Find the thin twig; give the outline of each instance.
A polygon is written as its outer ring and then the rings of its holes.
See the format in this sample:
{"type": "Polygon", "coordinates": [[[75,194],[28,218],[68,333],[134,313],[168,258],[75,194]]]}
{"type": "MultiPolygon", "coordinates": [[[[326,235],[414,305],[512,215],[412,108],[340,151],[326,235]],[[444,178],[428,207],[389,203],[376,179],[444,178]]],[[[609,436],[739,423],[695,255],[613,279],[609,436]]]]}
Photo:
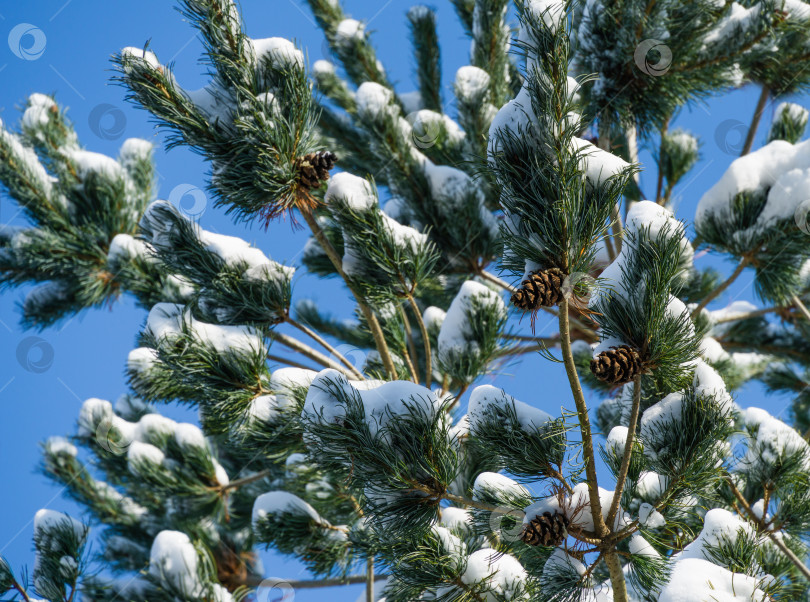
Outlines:
{"type": "Polygon", "coordinates": [[[778,306],[780,307],[773,307],[765,308],[748,312],[744,312],[730,315],[725,317],[717,318],[714,322],[715,324],[719,324],[743,320],[761,316],[787,309],[784,307],[778,306]]]}
{"type": "Polygon", "coordinates": [[[431,345],[426,326],[413,295],[408,295],[408,299],[418,324],[423,340],[425,355],[426,375],[425,373],[426,382],[425,387],[430,388],[431,384],[433,367],[432,366],[432,362],[431,345]]]}
{"type": "Polygon", "coordinates": [[[635,376],[633,383],[634,385],[632,406],[622,460],[613,497],[606,521],[611,530],[620,505],[621,498],[631,462],[635,433],[639,416],[641,396],[641,374],[635,376]]]}
{"type": "Polygon", "coordinates": [[[354,366],[349,360],[311,328],[297,321],[288,315],[285,315],[284,321],[294,327],[305,333],[328,351],[343,364],[354,374],[356,379],[361,380],[365,380],[365,378],[354,366]]]}
{"type": "Polygon", "coordinates": [[[660,137],[661,139],[659,149],[658,166],[657,164],[658,170],[656,192],[656,203],[660,205],[666,203],[662,203],[662,191],[664,176],[661,167],[661,160],[662,156],[663,142],[668,130],[670,118],[668,117],[664,122],[660,132],[660,137]]]}
{"type": "Polygon", "coordinates": [[[405,358],[413,379],[416,384],[419,384],[419,379],[417,370],[415,368],[415,362],[417,357],[416,349],[411,326],[404,308],[400,305],[398,307],[403,323],[406,335],[408,347],[405,358]]]}
{"type": "Polygon", "coordinates": [[[306,365],[287,358],[268,353],[266,357],[269,360],[276,362],[285,364],[289,366],[307,370],[311,370],[318,371],[318,370],[306,365]]]}
{"type": "MultiPolygon", "coordinates": [[[[353,575],[344,577],[310,580],[293,580],[289,581],[281,579],[270,579],[253,576],[247,577],[241,584],[251,587],[263,587],[272,588],[274,584],[290,587],[295,590],[302,589],[311,589],[346,585],[363,584],[367,582],[367,575],[353,575]]],[[[375,581],[386,580],[389,576],[385,574],[378,574],[373,577],[375,581]]]]}
{"type": "Polygon", "coordinates": [[[268,469],[267,470],[263,470],[243,478],[232,481],[225,485],[215,488],[222,492],[230,490],[258,481],[271,475],[272,471],[268,469]]]}
{"type": "Polygon", "coordinates": [[[373,311],[369,308],[361,294],[357,291],[344,271],[341,258],[327,238],[312,214],[304,209],[301,213],[317,240],[354,296],[373,336],[378,353],[385,369],[391,378],[396,379],[397,373],[379,321],[373,311]]]}
{"type": "Polygon", "coordinates": [[[493,274],[485,270],[481,269],[478,273],[480,277],[498,286],[511,293],[515,293],[516,288],[505,281],[499,278],[493,274]]]}
{"type": "Polygon", "coordinates": [[[369,556],[367,560],[366,585],[366,602],[374,602],[374,560],[373,556],[369,556]]]}
{"type": "Polygon", "coordinates": [[[29,596],[23,587],[12,577],[11,583],[13,588],[17,590],[23,598],[25,602],[32,602],[29,596]]]}
{"type": "Polygon", "coordinates": [[[794,304],[808,321],[810,321],[810,312],[798,296],[794,294],[792,296],[792,300],[794,304]]]}
{"type": "Polygon", "coordinates": [[[747,133],[746,139],[740,156],[743,156],[747,154],[751,151],[758,127],[770,93],[768,86],[762,86],[761,92],[759,97],[757,103],[753,117],[747,133]]]}
{"type": "Polygon", "coordinates": [[[582,439],[591,510],[593,520],[597,535],[601,537],[606,535],[606,527],[602,513],[597,480],[595,456],[591,429],[587,406],[577,372],[571,348],[570,327],[568,316],[568,299],[564,299],[560,302],[559,325],[563,360],[576,406],[582,439]]]}
{"type": "Polygon", "coordinates": [[[693,311],[691,315],[694,318],[698,316],[701,312],[710,302],[716,298],[731,285],[742,272],[747,265],[749,264],[750,260],[748,256],[743,256],[743,257],[730,277],[719,285],[705,297],[693,311]]]}
{"type": "Polygon", "coordinates": [[[726,481],[735,497],[745,511],[751,521],[758,526],[761,532],[764,532],[771,540],[788,558],[805,577],[810,579],[810,569],[796,556],[794,552],[787,547],[782,539],[774,531],[765,528],[760,518],[756,515],[748,502],[736,486],[730,476],[726,475],[726,481]]]}
{"type": "Polygon", "coordinates": [[[348,371],[340,364],[298,340],[282,333],[275,331],[270,331],[269,338],[301,354],[324,367],[335,369],[349,378],[354,378],[353,373],[348,371]]]}

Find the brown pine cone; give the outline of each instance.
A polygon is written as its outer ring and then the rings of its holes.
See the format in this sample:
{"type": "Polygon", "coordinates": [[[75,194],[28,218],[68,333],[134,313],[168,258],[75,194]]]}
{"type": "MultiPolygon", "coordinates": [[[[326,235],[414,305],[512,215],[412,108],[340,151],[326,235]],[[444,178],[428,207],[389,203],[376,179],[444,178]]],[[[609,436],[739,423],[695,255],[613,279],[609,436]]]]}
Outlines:
{"type": "Polygon", "coordinates": [[[591,359],[590,368],[593,374],[601,381],[614,385],[620,385],[632,381],[634,377],[643,371],[643,363],[640,354],[634,349],[626,344],[601,352],[596,358],[591,359]]]}
{"type": "Polygon", "coordinates": [[[558,268],[549,268],[532,272],[527,279],[522,282],[521,287],[512,294],[511,299],[512,304],[524,311],[534,311],[542,307],[548,307],[556,305],[562,300],[564,296],[562,288],[567,274],[558,268]]]}
{"type": "Polygon", "coordinates": [[[295,163],[295,167],[298,173],[298,180],[303,187],[307,189],[319,188],[321,183],[329,178],[329,171],[334,168],[337,157],[335,154],[329,151],[319,151],[321,152],[309,153],[296,159],[295,163]]]}
{"type": "Polygon", "coordinates": [[[533,518],[529,523],[525,524],[521,532],[520,539],[528,545],[535,546],[556,546],[562,543],[567,535],[567,530],[570,523],[567,515],[555,512],[555,513],[546,512],[533,518]]]}

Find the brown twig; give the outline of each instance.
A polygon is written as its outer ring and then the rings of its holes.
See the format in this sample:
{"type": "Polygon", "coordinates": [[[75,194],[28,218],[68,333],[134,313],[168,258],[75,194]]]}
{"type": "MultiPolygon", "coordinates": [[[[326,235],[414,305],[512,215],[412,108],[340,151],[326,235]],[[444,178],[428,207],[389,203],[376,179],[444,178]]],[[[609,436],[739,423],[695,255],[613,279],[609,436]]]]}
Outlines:
{"type": "Polygon", "coordinates": [[[743,257],[730,277],[719,285],[705,297],[693,311],[691,315],[694,318],[698,316],[701,312],[710,302],[716,298],[732,284],[750,262],[750,257],[747,255],[743,257]]]}
{"type": "Polygon", "coordinates": [[[805,577],[810,580],[810,569],[797,557],[793,551],[789,549],[781,538],[772,530],[766,528],[762,520],[756,515],[748,502],[736,486],[730,476],[726,475],[726,481],[735,497],[751,521],[757,526],[759,530],[767,535],[771,540],[805,577]]]}
{"type": "Polygon", "coordinates": [[[641,375],[639,374],[634,377],[634,382],[633,399],[626,440],[621,464],[613,497],[606,521],[608,526],[612,529],[616,515],[620,506],[620,502],[631,461],[635,434],[640,411],[641,391],[641,375]]]}
{"type": "Polygon", "coordinates": [[[297,321],[288,315],[284,315],[284,321],[307,335],[327,350],[354,374],[355,378],[359,380],[365,380],[365,378],[354,366],[350,361],[316,332],[304,324],[297,321]]]}
{"type": "Polygon", "coordinates": [[[344,271],[342,264],[342,259],[326,237],[312,213],[302,209],[301,213],[316,239],[327,255],[339,274],[346,283],[349,289],[353,294],[373,336],[378,353],[385,369],[391,378],[396,379],[397,373],[379,321],[374,313],[365,302],[363,296],[357,291],[344,271]]]}

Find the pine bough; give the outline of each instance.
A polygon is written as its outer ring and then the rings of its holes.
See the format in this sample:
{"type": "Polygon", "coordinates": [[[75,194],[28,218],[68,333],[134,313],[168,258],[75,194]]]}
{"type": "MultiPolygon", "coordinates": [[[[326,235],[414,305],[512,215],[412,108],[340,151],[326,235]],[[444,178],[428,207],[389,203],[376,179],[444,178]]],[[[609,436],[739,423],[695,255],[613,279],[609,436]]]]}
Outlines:
{"type": "Polygon", "coordinates": [[[675,1],[456,0],[452,3],[471,41],[470,64],[459,68],[453,84],[455,117],[445,113],[435,11],[420,5],[407,12],[419,90],[395,90],[361,22],[348,18],[337,0],[307,0],[335,58],[307,68],[302,51],[283,38],[250,39],[232,0],[179,0],[180,9],[203,39],[211,83],[198,92],[187,91],[148,48],[126,48],[115,56],[116,77],[134,104],[149,111],[174,145],[187,145],[210,162],[212,195],[236,219],[272,227],[281,214],[303,220],[312,233],[301,262],[310,275],[339,278],[356,304],[356,321],[338,321],[290,290],[295,272],[239,238],[211,233],[153,194],[155,174],[148,142],[128,139],[115,159],[83,149],[65,113],[50,96],[31,95],[18,130],[0,128],[0,182],[30,220],[30,227],[0,229],[0,282],[8,288],[36,282],[22,303],[23,324],[40,328],[128,293],[150,313],[126,367],[132,392],[118,401],[86,400],[73,440],[56,437],[44,443],[42,470],[87,510],[101,554],[89,555],[88,526],[54,511],[40,509],[35,518],[36,559],[30,581],[0,561],[0,590],[52,600],[240,600],[264,590],[365,582],[367,600],[804,600],[810,591],[807,542],[810,534],[810,449],[807,444],[810,331],[806,192],[810,186],[810,142],[802,142],[808,111],[789,103],[779,104],[766,146],[749,153],[765,101],[805,89],[810,82],[810,5],[799,0],[751,2],[675,1]],[[698,138],[668,125],[681,106],[750,82],[763,89],[746,148],[698,204],[693,242],[668,208],[677,185],[698,160],[698,138]],[[478,381],[518,356],[539,351],[553,361],[573,392],[557,417],[478,381]],[[757,408],[738,408],[729,392],[753,379],[796,395],[789,424],[757,408]],[[256,553],[263,545],[300,559],[317,579],[298,583],[265,579],[256,553]],[[752,270],[762,308],[741,301],[711,312],[707,307],[744,270],[752,270]],[[638,140],[656,146],[658,184],[653,201],[644,201],[636,176],[638,140]],[[734,258],[739,265],[728,279],[694,265],[694,251],[702,245],[734,258]],[[202,427],[173,422],[158,411],[165,401],[197,407],[202,427]],[[532,318],[520,324],[504,297],[527,279],[544,290],[515,296],[532,318]],[[538,310],[556,315],[560,333],[540,340],[528,331],[538,310]],[[606,397],[592,416],[582,384],[606,397]],[[364,366],[339,351],[347,346],[367,352],[364,366]],[[334,152],[342,172],[325,181],[334,152]],[[459,401],[469,388],[469,412],[460,416],[459,401]]]}

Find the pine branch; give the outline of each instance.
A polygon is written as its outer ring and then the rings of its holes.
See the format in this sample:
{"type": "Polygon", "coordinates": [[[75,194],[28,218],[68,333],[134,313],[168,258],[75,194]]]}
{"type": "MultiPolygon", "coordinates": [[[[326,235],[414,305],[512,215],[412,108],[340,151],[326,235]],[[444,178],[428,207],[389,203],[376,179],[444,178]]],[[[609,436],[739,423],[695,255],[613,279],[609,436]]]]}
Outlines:
{"type": "Polygon", "coordinates": [[[316,332],[305,325],[297,321],[288,315],[285,315],[284,321],[294,327],[302,331],[326,349],[350,370],[358,380],[365,380],[365,378],[354,366],[350,361],[316,332]]]}
{"type": "Polygon", "coordinates": [[[698,316],[701,312],[710,302],[716,298],[732,284],[743,271],[744,269],[750,262],[749,256],[744,256],[738,264],[736,268],[729,278],[716,287],[713,291],[706,296],[693,311],[691,315],[694,318],[698,316]]]}
{"type": "Polygon", "coordinates": [[[798,296],[794,294],[792,296],[792,300],[794,304],[800,311],[805,318],[810,322],[810,312],[798,296]]]}
{"type": "Polygon", "coordinates": [[[769,529],[764,525],[763,520],[759,518],[753,510],[748,502],[736,486],[731,477],[727,474],[726,481],[734,495],[750,520],[756,525],[759,531],[766,534],[771,540],[806,578],[810,580],[810,569],[796,556],[794,552],[787,547],[782,539],[774,531],[769,529]]]}
{"type": "Polygon", "coordinates": [[[308,370],[318,371],[318,369],[295,361],[287,358],[268,353],[266,357],[268,360],[284,364],[288,366],[308,370]]]}
{"type": "Polygon", "coordinates": [[[743,149],[742,150],[740,156],[743,156],[747,154],[751,151],[758,127],[770,93],[768,87],[763,85],[757,103],[753,117],[748,129],[743,149]]]}
{"type": "Polygon", "coordinates": [[[359,307],[365,318],[370,329],[384,367],[390,378],[396,379],[397,373],[379,321],[374,313],[365,302],[361,294],[357,291],[344,271],[341,258],[327,238],[311,213],[307,211],[301,212],[318,242],[326,253],[338,272],[354,295],[359,307]]]}
{"type": "Polygon", "coordinates": [[[270,331],[268,334],[269,338],[302,355],[324,367],[337,370],[349,378],[353,378],[353,374],[347,370],[341,365],[314,349],[294,338],[276,331],[270,331]]]}
{"type": "MultiPolygon", "coordinates": [[[[313,589],[346,585],[363,584],[367,583],[368,575],[351,575],[343,577],[312,580],[283,581],[284,584],[290,587],[294,590],[303,589],[313,589]]],[[[249,576],[242,581],[242,584],[251,587],[260,587],[267,584],[268,579],[254,576],[249,576]]],[[[388,579],[391,575],[383,574],[378,574],[373,576],[374,582],[388,579]]],[[[282,584],[282,579],[278,581],[282,584]]]]}
{"type": "Polygon", "coordinates": [[[613,497],[606,521],[608,525],[613,525],[615,518],[620,506],[621,498],[627,477],[632,456],[636,430],[640,411],[641,393],[641,375],[637,374],[634,379],[633,399],[627,434],[622,461],[613,497]]]}
{"type": "Polygon", "coordinates": [[[432,362],[431,345],[426,326],[424,322],[418,306],[412,294],[408,294],[408,300],[417,321],[423,341],[425,356],[426,387],[430,389],[433,369],[432,362]]]}
{"type": "Polygon", "coordinates": [[[227,484],[216,488],[221,492],[225,492],[263,479],[272,475],[274,471],[267,469],[242,478],[231,481],[227,484]]]}
{"type": "Polygon", "coordinates": [[[414,379],[414,382],[418,384],[419,382],[418,374],[413,363],[418,357],[413,335],[413,331],[404,308],[401,305],[397,307],[402,319],[408,346],[408,351],[406,359],[414,379]]]}
{"type": "Polygon", "coordinates": [[[601,502],[599,497],[594,448],[589,416],[587,406],[577,372],[571,348],[570,327],[568,315],[569,309],[569,299],[563,299],[559,305],[559,325],[563,359],[570,386],[576,405],[582,440],[589,494],[590,505],[597,536],[602,537],[608,534],[601,508],[601,502]]]}
{"type": "Polygon", "coordinates": [[[367,569],[365,582],[366,584],[366,602],[374,602],[374,583],[375,579],[374,574],[374,560],[372,555],[367,560],[367,569]]]}
{"type": "Polygon", "coordinates": [[[664,176],[661,164],[662,156],[662,151],[665,137],[668,130],[670,118],[668,118],[664,123],[660,131],[660,136],[659,153],[657,167],[656,202],[658,205],[665,205],[666,201],[662,201],[662,188],[664,176]]]}

